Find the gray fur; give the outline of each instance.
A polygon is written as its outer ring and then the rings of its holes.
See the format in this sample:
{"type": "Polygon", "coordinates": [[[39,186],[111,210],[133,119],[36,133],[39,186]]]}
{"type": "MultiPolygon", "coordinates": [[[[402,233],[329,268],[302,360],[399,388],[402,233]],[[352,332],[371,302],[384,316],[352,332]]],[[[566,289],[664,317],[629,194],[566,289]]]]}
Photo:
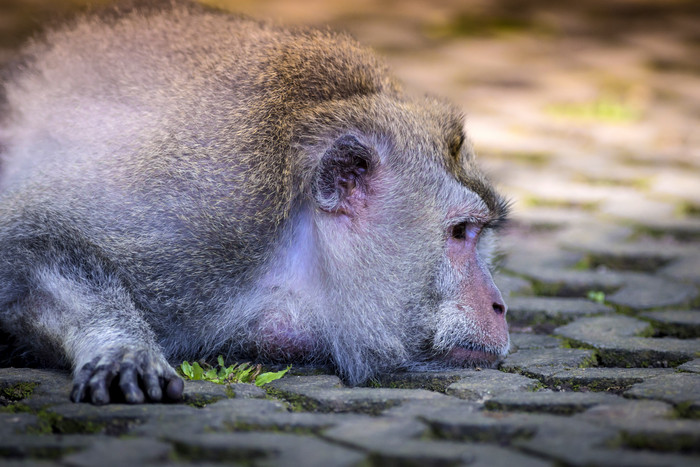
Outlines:
{"type": "MultiPolygon", "coordinates": [[[[434,98],[413,99],[404,95],[379,59],[344,35],[314,30],[290,30],[180,3],[160,9],[132,10],[118,17],[86,17],[27,46],[25,65],[5,85],[8,111],[0,128],[0,147],[4,148],[0,178],[0,324],[49,365],[70,365],[78,375],[84,366],[116,364],[112,377],[119,373],[119,360],[141,354],[159,378],[170,379],[173,370],[165,363],[216,355],[283,361],[329,362],[351,384],[361,383],[379,372],[414,365],[463,344],[504,356],[508,343],[483,344],[478,321],[455,312],[455,290],[469,278],[450,271],[444,250],[455,206],[465,222],[491,223],[505,216],[506,205],[475,167],[470,146],[463,142],[462,117],[454,108],[434,98]],[[358,147],[370,161],[346,184],[334,185],[353,163],[358,147]],[[325,182],[334,191],[320,191],[325,182]]],[[[485,234],[478,251],[490,262],[490,235],[485,234]]]]}

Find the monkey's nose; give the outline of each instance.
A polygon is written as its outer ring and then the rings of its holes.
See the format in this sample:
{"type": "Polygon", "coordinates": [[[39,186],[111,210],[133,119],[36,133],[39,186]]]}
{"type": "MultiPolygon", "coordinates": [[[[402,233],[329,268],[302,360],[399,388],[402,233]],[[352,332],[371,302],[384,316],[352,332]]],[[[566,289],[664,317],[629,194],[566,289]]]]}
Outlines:
{"type": "Polygon", "coordinates": [[[498,302],[494,302],[492,306],[497,315],[503,315],[506,313],[507,309],[506,305],[504,303],[498,302]]]}

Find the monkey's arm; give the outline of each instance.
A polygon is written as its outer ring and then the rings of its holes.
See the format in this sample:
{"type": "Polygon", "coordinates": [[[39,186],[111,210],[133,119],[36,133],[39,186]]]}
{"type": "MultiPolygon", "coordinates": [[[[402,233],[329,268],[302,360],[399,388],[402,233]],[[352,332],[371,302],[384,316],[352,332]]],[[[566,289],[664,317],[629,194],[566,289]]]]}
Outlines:
{"type": "Polygon", "coordinates": [[[45,359],[68,363],[73,367],[74,377],[71,398],[74,402],[89,401],[96,405],[109,403],[115,391],[121,392],[127,403],[141,403],[146,401],[177,400],[182,396],[183,383],[166,360],[156,341],[155,335],[115,273],[110,271],[89,255],[50,255],[22,273],[25,292],[4,314],[3,320],[14,334],[23,335],[23,340],[31,342],[45,359]],[[76,256],[80,259],[80,264],[75,264],[76,256]]]}

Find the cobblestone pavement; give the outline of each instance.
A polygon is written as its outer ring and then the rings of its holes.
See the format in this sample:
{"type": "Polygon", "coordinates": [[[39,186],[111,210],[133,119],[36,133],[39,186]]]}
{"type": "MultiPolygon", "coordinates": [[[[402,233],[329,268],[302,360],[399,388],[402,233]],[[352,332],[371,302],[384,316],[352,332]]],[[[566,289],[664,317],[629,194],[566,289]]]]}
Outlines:
{"type": "MultiPolygon", "coordinates": [[[[312,373],[287,376],[262,389],[240,384],[231,391],[210,383],[187,383],[185,404],[99,407],[68,402],[69,376],[64,371],[0,368],[0,461],[4,465],[59,463],[67,465],[179,464],[238,463],[248,465],[611,465],[618,466],[700,465],[700,133],[697,129],[700,116],[700,7],[693,1],[480,2],[354,1],[344,5],[318,1],[309,2],[255,1],[238,3],[237,10],[294,24],[326,24],[346,30],[381,52],[409,88],[445,95],[468,112],[467,125],[482,163],[514,201],[513,223],[504,235],[504,258],[498,285],[508,294],[513,351],[498,369],[384,375],[369,387],[345,388],[334,375],[312,373]]],[[[0,6],[0,59],[11,58],[12,48],[34,23],[62,9],[53,2],[8,0],[0,6]]]]}

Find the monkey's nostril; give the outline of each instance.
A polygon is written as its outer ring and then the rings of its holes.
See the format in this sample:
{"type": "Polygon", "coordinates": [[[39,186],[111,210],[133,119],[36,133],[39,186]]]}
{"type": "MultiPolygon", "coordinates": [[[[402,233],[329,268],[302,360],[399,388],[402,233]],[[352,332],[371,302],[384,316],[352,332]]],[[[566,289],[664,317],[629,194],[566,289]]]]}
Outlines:
{"type": "Polygon", "coordinates": [[[505,314],[506,310],[505,305],[501,303],[496,302],[492,305],[495,312],[500,315],[501,314],[505,314]]]}

